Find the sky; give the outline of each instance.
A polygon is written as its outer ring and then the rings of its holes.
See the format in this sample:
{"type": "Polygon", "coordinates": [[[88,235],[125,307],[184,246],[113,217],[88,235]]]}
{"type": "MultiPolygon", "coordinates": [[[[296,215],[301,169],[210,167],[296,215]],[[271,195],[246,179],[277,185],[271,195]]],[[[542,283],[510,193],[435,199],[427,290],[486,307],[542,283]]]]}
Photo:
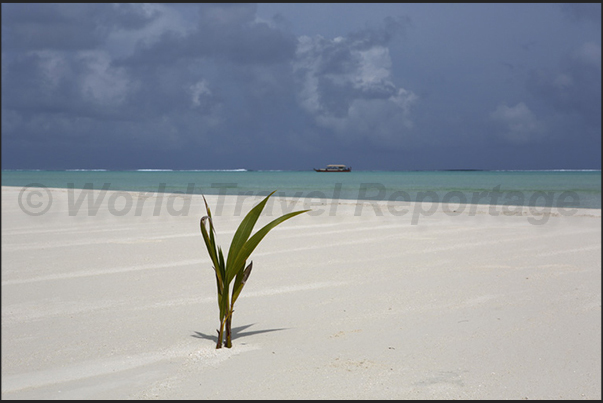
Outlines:
{"type": "Polygon", "coordinates": [[[37,4],[2,4],[2,169],[206,169],[309,170],[331,164],[346,164],[357,170],[516,169],[601,169],[601,4],[371,4],[367,3],[335,4],[37,4]]]}

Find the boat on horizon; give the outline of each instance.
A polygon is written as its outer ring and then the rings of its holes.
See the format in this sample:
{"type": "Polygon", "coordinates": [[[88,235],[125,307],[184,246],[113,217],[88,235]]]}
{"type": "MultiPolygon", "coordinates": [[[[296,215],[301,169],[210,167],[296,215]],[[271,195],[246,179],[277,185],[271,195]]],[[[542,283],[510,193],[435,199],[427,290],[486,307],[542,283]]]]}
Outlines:
{"type": "Polygon", "coordinates": [[[314,171],[319,172],[351,172],[351,167],[348,167],[345,165],[330,164],[325,168],[318,169],[314,168],[314,171]]]}

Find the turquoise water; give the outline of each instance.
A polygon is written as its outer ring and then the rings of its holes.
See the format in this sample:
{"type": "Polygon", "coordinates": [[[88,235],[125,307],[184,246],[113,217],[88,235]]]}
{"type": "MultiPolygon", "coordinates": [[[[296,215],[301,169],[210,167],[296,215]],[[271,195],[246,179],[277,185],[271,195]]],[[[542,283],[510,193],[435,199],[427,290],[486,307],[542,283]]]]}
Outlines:
{"type": "Polygon", "coordinates": [[[81,189],[85,188],[150,192],[179,192],[197,194],[258,195],[277,190],[278,195],[294,197],[414,201],[447,201],[453,203],[463,203],[552,206],[568,203],[579,208],[601,208],[601,171],[368,171],[354,171],[350,173],[318,173],[311,171],[156,171],[149,170],[129,171],[20,171],[2,170],[2,186],[37,186],[81,189]]]}

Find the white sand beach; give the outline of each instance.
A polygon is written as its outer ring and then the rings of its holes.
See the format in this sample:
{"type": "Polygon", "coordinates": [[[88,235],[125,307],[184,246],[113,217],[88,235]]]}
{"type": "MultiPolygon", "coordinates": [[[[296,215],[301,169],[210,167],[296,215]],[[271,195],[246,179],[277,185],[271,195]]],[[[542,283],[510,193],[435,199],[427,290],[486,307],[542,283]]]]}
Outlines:
{"type": "MultiPolygon", "coordinates": [[[[253,271],[235,307],[233,348],[214,349],[219,322],[215,278],[199,229],[199,218],[205,214],[202,196],[193,196],[185,213],[186,200],[165,196],[160,205],[156,196],[141,200],[139,193],[109,192],[98,207],[84,199],[77,209],[67,189],[46,189],[27,200],[19,187],[2,187],[2,399],[601,399],[601,210],[581,209],[570,215],[554,210],[545,218],[528,210],[494,211],[486,205],[456,208],[457,212],[439,210],[412,219],[413,205],[402,215],[398,206],[365,205],[352,200],[313,200],[314,213],[297,216],[273,229],[252,254],[253,271]],[[53,203],[43,214],[45,199],[53,203]]],[[[219,243],[226,250],[242,216],[260,199],[209,196],[219,243]]],[[[274,198],[267,212],[273,216],[304,208],[304,200],[274,198]]],[[[263,216],[255,229],[271,219],[263,216]]]]}

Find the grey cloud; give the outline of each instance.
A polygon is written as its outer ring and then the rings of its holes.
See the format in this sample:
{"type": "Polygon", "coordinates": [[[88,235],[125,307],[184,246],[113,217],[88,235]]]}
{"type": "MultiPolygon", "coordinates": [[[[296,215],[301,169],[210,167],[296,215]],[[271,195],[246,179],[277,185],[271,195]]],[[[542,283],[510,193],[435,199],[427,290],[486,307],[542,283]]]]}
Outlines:
{"type": "Polygon", "coordinates": [[[237,3],[223,3],[219,4],[216,3],[212,4],[198,4],[198,21],[200,27],[224,27],[231,28],[244,26],[254,22],[256,15],[257,5],[253,4],[237,3]]]}
{"type": "Polygon", "coordinates": [[[370,141],[375,144],[385,144],[396,147],[407,145],[410,138],[408,133],[412,128],[411,109],[418,97],[412,92],[399,87],[393,82],[392,63],[387,46],[394,36],[402,31],[404,19],[386,19],[382,28],[361,30],[344,37],[339,37],[331,40],[320,37],[301,37],[299,43],[294,68],[299,103],[313,118],[318,126],[330,129],[335,136],[346,142],[370,141]]]}
{"type": "Polygon", "coordinates": [[[37,113],[48,114],[55,113],[74,117],[108,118],[121,120],[128,118],[123,107],[126,102],[131,83],[126,73],[122,70],[111,66],[109,57],[101,52],[86,52],[75,54],[68,52],[41,51],[20,54],[3,65],[3,109],[12,110],[25,114],[33,114],[37,113]]]}
{"type": "Polygon", "coordinates": [[[524,102],[521,102],[512,107],[505,105],[499,105],[495,111],[490,114],[490,118],[494,121],[500,124],[500,130],[498,133],[501,137],[512,144],[526,144],[540,141],[546,137],[546,130],[544,124],[540,122],[524,102]]]}
{"type": "MultiPolygon", "coordinates": [[[[7,166],[73,168],[87,167],[128,168],[146,167],[189,168],[245,166],[251,168],[302,168],[317,157],[348,162],[356,157],[372,167],[411,168],[446,167],[446,161],[436,162],[407,150],[422,150],[445,157],[447,147],[467,148],[462,155],[495,155],[494,147],[570,143],[578,156],[591,147],[569,138],[566,133],[580,133],[585,121],[600,145],[600,42],[590,34],[598,29],[590,22],[565,25],[556,38],[557,28],[532,29],[537,35],[516,31],[513,43],[539,43],[526,52],[504,54],[500,48],[472,50],[476,43],[504,41],[499,29],[508,19],[491,29],[490,23],[476,24],[474,17],[460,35],[451,34],[450,27],[468,20],[456,7],[395,5],[353,6],[332,4],[300,6],[307,14],[298,37],[286,30],[287,20],[296,18],[283,3],[283,16],[270,20],[256,15],[256,6],[248,4],[125,4],[2,4],[2,126],[3,164],[7,166]],[[580,41],[593,40],[567,54],[555,65],[549,62],[558,49],[580,41]],[[516,68],[504,77],[489,68],[487,60],[503,60],[516,68]],[[412,38],[404,36],[411,23],[408,17],[391,17],[414,7],[427,7],[422,15],[414,12],[412,38]],[[352,19],[336,20],[324,14],[321,27],[311,16],[323,11],[343,11],[352,19]],[[313,29],[312,36],[302,36],[306,29],[313,29]],[[317,35],[326,32],[334,34],[330,37],[317,35]]],[[[540,7],[555,11],[554,23],[563,21],[558,6],[538,5],[532,16],[522,16],[524,23],[540,17],[540,7]]],[[[512,6],[498,5],[512,15],[512,6]]],[[[465,157],[455,156],[457,162],[465,164],[465,157]]],[[[601,155],[590,158],[596,164],[601,155]]]]}
{"type": "Polygon", "coordinates": [[[143,4],[129,3],[114,3],[112,8],[103,8],[107,11],[102,18],[102,22],[106,25],[127,30],[138,30],[143,28],[160,17],[160,12],[156,9],[152,9],[143,4]]]}
{"type": "Polygon", "coordinates": [[[138,29],[149,23],[156,17],[157,13],[145,11],[142,5],[84,4],[67,3],[63,4],[51,3],[43,4],[15,3],[13,4],[2,4],[2,30],[3,38],[2,42],[3,50],[77,50],[94,48],[102,44],[111,30],[116,28],[127,29],[138,29]],[[10,36],[10,41],[5,40],[4,36],[10,36]]]}
{"type": "Polygon", "coordinates": [[[406,16],[399,16],[393,17],[389,16],[384,19],[382,26],[371,28],[368,27],[361,30],[350,33],[349,38],[353,43],[353,47],[356,49],[368,49],[375,46],[385,46],[390,43],[393,39],[404,35],[407,27],[411,24],[410,18],[406,16]]]}
{"type": "Polygon", "coordinates": [[[567,114],[574,113],[583,117],[588,124],[600,126],[601,106],[601,48],[599,44],[589,42],[576,49],[561,60],[559,69],[555,70],[547,69],[532,70],[529,75],[526,87],[544,103],[551,106],[558,112],[567,114]]]}
{"type": "Polygon", "coordinates": [[[122,59],[118,63],[131,64],[171,64],[181,59],[210,58],[237,64],[259,64],[266,65],[285,62],[291,59],[295,51],[296,40],[294,36],[272,28],[264,23],[253,23],[253,14],[254,8],[249,5],[220,4],[210,5],[204,4],[199,7],[197,23],[194,28],[185,33],[172,30],[162,33],[157,41],[149,43],[139,42],[135,54],[122,59]]]}
{"type": "MultiPolygon", "coordinates": [[[[225,122],[221,114],[228,114],[224,109],[242,102],[257,106],[265,102],[262,97],[282,96],[285,92],[281,88],[289,83],[281,68],[293,55],[296,43],[295,38],[269,28],[266,24],[252,24],[249,6],[215,6],[203,5],[199,14],[212,14],[220,24],[201,24],[186,34],[167,28],[157,41],[140,42],[134,54],[115,60],[108,53],[101,51],[81,50],[77,52],[49,51],[19,53],[11,60],[3,60],[3,108],[16,110],[19,114],[42,112],[47,120],[54,113],[64,115],[114,119],[118,121],[162,118],[161,123],[155,127],[167,127],[165,121],[176,121],[183,117],[178,111],[186,111],[186,118],[202,117],[206,119],[200,127],[209,130],[218,122],[225,122]],[[204,82],[209,91],[195,95],[191,91],[199,82],[204,82]],[[251,69],[249,64],[259,64],[264,67],[259,70],[251,69]],[[232,8],[244,10],[233,17],[232,8]],[[217,64],[225,61],[230,62],[230,68],[217,64]],[[248,94],[258,94],[250,100],[248,94]],[[274,62],[282,66],[273,68],[274,62]]],[[[63,15],[68,11],[79,15],[82,26],[90,24],[94,10],[68,9],[57,7],[44,7],[43,13],[48,14],[50,23],[41,17],[31,17],[43,25],[42,30],[59,23],[68,22],[81,27],[63,15]]],[[[15,17],[14,22],[26,23],[27,13],[15,17]]],[[[11,44],[23,40],[18,35],[10,34],[11,44]]],[[[124,18],[137,10],[120,10],[124,18]]],[[[86,45],[93,47],[99,44],[89,40],[86,45]]],[[[176,124],[166,132],[171,132],[182,125],[176,124]]],[[[180,130],[183,136],[194,130],[180,130]]],[[[159,136],[151,137],[150,142],[159,141],[159,136]]],[[[169,143],[170,136],[166,136],[164,143],[169,143]]]]}
{"type": "Polygon", "coordinates": [[[24,110],[63,110],[71,105],[78,105],[72,101],[79,98],[76,83],[72,78],[79,73],[80,67],[69,62],[59,55],[49,54],[28,53],[19,55],[11,61],[6,63],[3,67],[3,108],[12,108],[24,110]]]}
{"type": "Polygon", "coordinates": [[[320,75],[329,74],[349,74],[358,68],[358,62],[351,52],[352,49],[349,43],[336,42],[324,39],[325,38],[316,38],[316,52],[315,57],[320,58],[320,63],[317,69],[316,73],[320,75]]]}
{"type": "Polygon", "coordinates": [[[265,24],[258,24],[251,27],[245,27],[231,31],[225,36],[218,32],[207,32],[201,31],[195,36],[189,39],[195,43],[200,43],[204,41],[206,46],[199,47],[200,53],[194,45],[190,47],[194,54],[203,54],[205,49],[209,48],[210,55],[214,55],[236,63],[263,64],[269,64],[289,61],[294,54],[296,41],[294,37],[270,28],[265,24]]]}
{"type": "Polygon", "coordinates": [[[565,3],[561,5],[561,9],[569,19],[577,22],[586,21],[601,23],[601,3],[565,3]]]}

